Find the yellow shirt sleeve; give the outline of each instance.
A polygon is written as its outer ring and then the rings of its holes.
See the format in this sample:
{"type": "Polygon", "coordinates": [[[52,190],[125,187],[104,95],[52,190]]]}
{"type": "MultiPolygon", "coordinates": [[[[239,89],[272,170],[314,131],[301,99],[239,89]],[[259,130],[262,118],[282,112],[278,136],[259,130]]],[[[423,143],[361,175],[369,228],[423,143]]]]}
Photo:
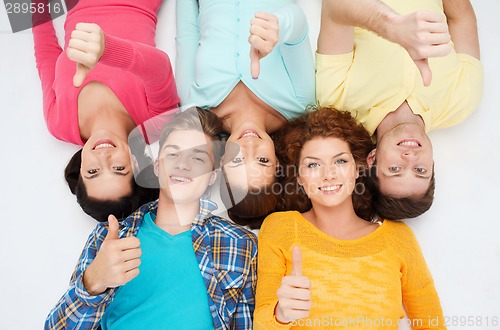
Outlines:
{"type": "Polygon", "coordinates": [[[282,222],[287,220],[282,218],[276,213],[266,218],[259,232],[258,249],[258,283],[256,293],[256,308],[254,314],[254,330],[290,329],[291,324],[282,324],[276,321],[274,314],[275,308],[278,302],[276,291],[280,287],[282,278],[287,275],[287,270],[284,246],[291,245],[291,239],[288,243],[288,238],[293,237],[293,233],[288,230],[289,226],[282,222]]]}

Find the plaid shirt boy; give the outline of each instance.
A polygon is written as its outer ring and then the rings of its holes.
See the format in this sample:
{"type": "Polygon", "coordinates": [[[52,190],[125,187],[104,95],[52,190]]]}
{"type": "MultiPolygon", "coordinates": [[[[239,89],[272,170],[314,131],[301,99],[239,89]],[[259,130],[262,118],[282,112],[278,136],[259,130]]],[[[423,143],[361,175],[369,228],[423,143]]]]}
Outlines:
{"type": "MultiPolygon", "coordinates": [[[[201,199],[200,204],[200,211],[191,225],[192,243],[202,276],[210,298],[209,305],[215,329],[252,329],[252,321],[255,304],[254,297],[256,283],[257,249],[257,240],[254,234],[243,228],[225,219],[210,214],[216,207],[215,203],[201,199]]],[[[107,306],[113,299],[117,288],[109,289],[97,296],[90,296],[83,284],[83,272],[94,259],[109,230],[102,224],[98,224],[89,237],[71,279],[69,288],[48,316],[45,325],[45,329],[99,329],[101,320],[107,306]]],[[[123,221],[121,225],[120,237],[136,236],[141,225],[145,214],[149,212],[156,214],[158,201],[147,203],[123,221]]]]}

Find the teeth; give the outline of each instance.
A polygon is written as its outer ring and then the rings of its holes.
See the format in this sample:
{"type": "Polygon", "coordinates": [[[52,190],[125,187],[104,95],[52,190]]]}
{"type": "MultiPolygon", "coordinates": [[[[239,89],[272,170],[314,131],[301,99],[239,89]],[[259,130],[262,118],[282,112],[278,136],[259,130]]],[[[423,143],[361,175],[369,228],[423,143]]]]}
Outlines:
{"type": "Polygon", "coordinates": [[[416,142],[412,141],[406,141],[402,142],[398,145],[405,146],[418,146],[420,145],[416,142]]]}
{"type": "Polygon", "coordinates": [[[334,191],[340,189],[341,185],[336,185],[334,186],[322,187],[318,188],[322,191],[334,191]]]}
{"type": "Polygon", "coordinates": [[[257,137],[260,137],[256,134],[252,132],[247,132],[249,133],[245,133],[242,137],[244,137],[251,136],[259,138],[257,137]]]}
{"type": "Polygon", "coordinates": [[[109,143],[103,143],[98,145],[94,148],[97,149],[106,148],[115,147],[115,146],[109,143]]]}
{"type": "Polygon", "coordinates": [[[170,178],[175,181],[187,182],[191,182],[192,180],[188,178],[176,176],[171,176],[170,178]]]}

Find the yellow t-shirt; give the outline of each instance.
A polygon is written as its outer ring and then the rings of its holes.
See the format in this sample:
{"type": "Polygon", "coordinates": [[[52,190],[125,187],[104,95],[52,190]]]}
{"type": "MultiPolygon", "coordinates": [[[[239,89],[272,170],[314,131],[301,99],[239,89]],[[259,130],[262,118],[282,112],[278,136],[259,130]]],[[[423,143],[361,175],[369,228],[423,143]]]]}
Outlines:
{"type": "MultiPolygon", "coordinates": [[[[406,100],[414,113],[420,115],[425,123],[426,131],[455,125],[461,122],[479,106],[483,91],[483,69],[480,60],[465,54],[458,54],[453,50],[448,56],[428,59],[432,74],[431,86],[424,87],[419,71],[407,52],[399,45],[386,40],[367,30],[355,27],[354,50],[349,53],[337,55],[328,55],[316,54],[316,94],[319,104],[325,106],[332,105],[339,110],[348,111],[373,135],[377,127],[387,114],[395,110],[406,100]]],[[[442,1],[438,0],[401,1],[396,0],[383,1],[400,14],[407,14],[420,10],[428,10],[443,13],[442,1]]]]}
{"type": "Polygon", "coordinates": [[[364,237],[353,240],[339,240],[325,234],[303,217],[298,211],[274,213],[266,218],[259,233],[258,248],[258,279],[256,297],[256,309],[254,315],[254,329],[358,329],[397,329],[399,320],[404,316],[403,303],[414,329],[445,329],[442,311],[432,278],[412,230],[402,222],[384,221],[380,227],[364,237]],[[302,253],[302,264],[303,274],[311,280],[312,309],[308,318],[295,321],[284,325],[277,322],[274,316],[274,310],[278,301],[276,293],[283,277],[290,274],[292,269],[291,251],[294,245],[300,246],[302,253]]]}

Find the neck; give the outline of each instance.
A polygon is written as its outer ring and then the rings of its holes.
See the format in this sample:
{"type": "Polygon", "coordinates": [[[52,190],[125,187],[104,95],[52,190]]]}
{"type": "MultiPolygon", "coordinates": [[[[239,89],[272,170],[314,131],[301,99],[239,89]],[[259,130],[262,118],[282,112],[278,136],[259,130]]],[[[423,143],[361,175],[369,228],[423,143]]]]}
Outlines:
{"type": "Polygon", "coordinates": [[[188,204],[177,204],[160,191],[156,221],[156,225],[171,234],[175,234],[189,229],[194,219],[199,212],[200,206],[199,200],[188,204]]]}
{"type": "Polygon", "coordinates": [[[397,126],[403,124],[413,124],[418,126],[425,130],[425,124],[423,120],[420,116],[413,113],[407,102],[404,102],[394,111],[388,114],[382,121],[378,126],[376,131],[377,141],[381,139],[383,135],[397,126]]]}
{"type": "Polygon", "coordinates": [[[95,132],[104,129],[109,130],[127,142],[129,133],[136,127],[135,123],[129,115],[120,111],[108,108],[103,108],[98,111],[96,111],[94,116],[87,119],[80,123],[80,132],[82,139],[86,140],[95,132]]]}
{"type": "Polygon", "coordinates": [[[357,216],[354,210],[351,198],[341,205],[333,207],[328,207],[313,204],[312,209],[303,215],[307,219],[319,229],[325,233],[333,237],[342,239],[345,238],[349,238],[352,233],[358,230],[360,225],[365,225],[367,222],[357,216]]]}
{"type": "Polygon", "coordinates": [[[266,124],[266,116],[265,112],[261,111],[256,111],[252,110],[252,107],[247,107],[244,109],[239,109],[230,115],[226,117],[223,123],[224,128],[227,132],[231,133],[236,131],[242,129],[242,127],[251,127],[257,130],[265,131],[266,132],[270,132],[270,128],[268,124],[266,124]]]}

